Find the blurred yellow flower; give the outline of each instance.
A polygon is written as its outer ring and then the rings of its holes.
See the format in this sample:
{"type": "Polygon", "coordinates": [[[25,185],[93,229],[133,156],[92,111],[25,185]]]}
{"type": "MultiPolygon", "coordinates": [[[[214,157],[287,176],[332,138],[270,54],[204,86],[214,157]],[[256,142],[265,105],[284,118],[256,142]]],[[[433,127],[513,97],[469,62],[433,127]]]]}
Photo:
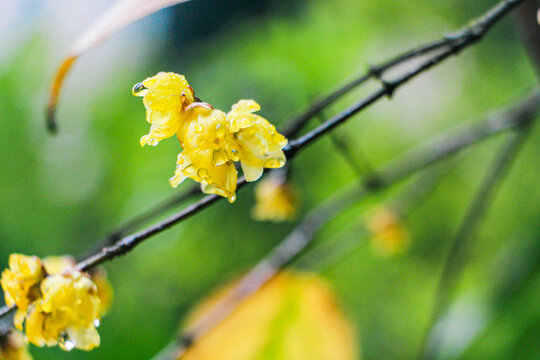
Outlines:
{"type": "Polygon", "coordinates": [[[19,331],[12,330],[2,339],[0,341],[0,360],[33,360],[30,354],[28,351],[25,339],[23,335],[19,331]]]}
{"type": "Polygon", "coordinates": [[[259,104],[252,100],[240,100],[237,104],[233,105],[231,110],[227,115],[230,131],[233,135],[233,153],[237,154],[233,160],[241,162],[242,169],[247,181],[256,181],[262,174],[264,168],[279,168],[285,165],[286,159],[284,152],[282,150],[287,144],[287,139],[277,131],[275,127],[262,117],[253,113],[260,110],[259,104]]]}
{"type": "Polygon", "coordinates": [[[281,179],[270,176],[261,181],[255,188],[255,205],[252,210],[252,215],[254,219],[261,221],[268,221],[281,222],[294,219],[298,206],[298,198],[290,184],[281,179]]]}
{"type": "Polygon", "coordinates": [[[96,283],[87,275],[75,269],[75,260],[69,256],[47,257],[42,262],[39,258],[15,254],[10,256],[10,268],[4,271],[1,282],[4,289],[7,305],[17,305],[18,310],[14,320],[15,325],[20,331],[25,320],[25,330],[28,341],[38,346],[51,346],[58,345],[65,350],[76,348],[83,350],[90,350],[99,345],[100,338],[96,328],[99,324],[100,319],[109,309],[112,299],[112,288],[107,280],[105,270],[97,268],[92,275],[96,283]]]}
{"type": "Polygon", "coordinates": [[[147,111],[147,121],[151,126],[149,134],[144,136],[140,140],[141,146],[148,145],[156,146],[162,139],[171,137],[177,133],[185,107],[194,102],[194,91],[189,85],[184,76],[172,73],[161,72],[154,76],[149,78],[134,86],[132,91],[134,95],[143,97],[143,103],[147,111]]]}
{"type": "MultiPolygon", "coordinates": [[[[254,359],[277,360],[354,360],[358,359],[357,342],[350,324],[341,311],[334,295],[327,284],[320,278],[314,275],[283,272],[245,300],[226,318],[198,341],[179,359],[186,360],[250,360],[254,359]]],[[[206,300],[197,308],[188,323],[188,328],[230,294],[231,286],[206,300]]]]}
{"type": "Polygon", "coordinates": [[[370,242],[375,251],[385,256],[391,256],[404,251],[409,246],[409,234],[407,229],[401,220],[400,216],[392,209],[385,207],[376,210],[369,220],[367,222],[367,228],[372,234],[370,242]]]}
{"type": "Polygon", "coordinates": [[[42,297],[31,305],[29,311],[26,323],[26,334],[30,342],[38,346],[51,346],[59,344],[61,348],[68,351],[76,348],[89,351],[100,344],[100,338],[95,326],[99,323],[100,300],[97,294],[97,287],[87,276],[78,271],[72,271],[46,277],[41,284],[42,297]]]}
{"type": "MultiPolygon", "coordinates": [[[[97,293],[101,302],[100,307],[100,315],[103,316],[107,313],[111,306],[114,296],[114,292],[112,286],[109,281],[105,269],[98,267],[92,269],[89,275],[91,279],[97,287],[97,293]]],[[[43,259],[43,264],[48,275],[61,274],[66,271],[68,272],[73,271],[76,262],[73,256],[65,255],[63,256],[51,256],[43,259]]]]}
{"type": "Polygon", "coordinates": [[[41,261],[38,257],[32,256],[27,256],[19,254],[11,254],[9,258],[9,268],[3,271],[2,276],[0,280],[4,294],[6,305],[11,306],[16,305],[18,309],[14,319],[15,326],[22,331],[22,326],[29,304],[39,297],[39,284],[45,275],[41,261]]]}

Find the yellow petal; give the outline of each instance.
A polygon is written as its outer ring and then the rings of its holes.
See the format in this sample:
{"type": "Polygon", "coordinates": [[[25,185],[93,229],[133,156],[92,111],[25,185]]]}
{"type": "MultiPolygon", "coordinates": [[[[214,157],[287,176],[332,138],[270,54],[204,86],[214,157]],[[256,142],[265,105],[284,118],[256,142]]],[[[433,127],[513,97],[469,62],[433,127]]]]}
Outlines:
{"type": "Polygon", "coordinates": [[[257,180],[262,176],[264,168],[261,166],[253,166],[246,162],[241,162],[241,166],[245,177],[247,182],[252,182],[257,180]]]}

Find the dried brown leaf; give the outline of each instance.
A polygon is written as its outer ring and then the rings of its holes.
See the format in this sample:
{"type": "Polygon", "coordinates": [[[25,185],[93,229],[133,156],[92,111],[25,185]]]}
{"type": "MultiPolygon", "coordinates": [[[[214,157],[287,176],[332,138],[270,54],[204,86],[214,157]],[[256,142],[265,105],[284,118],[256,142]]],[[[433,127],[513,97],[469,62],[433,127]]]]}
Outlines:
{"type": "Polygon", "coordinates": [[[65,83],[65,78],[78,58],[88,51],[100,45],[104,42],[112,35],[119,30],[137,21],[162,9],[170,6],[189,1],[190,0],[120,0],[113,5],[100,17],[74,42],[68,56],[64,59],[53,78],[50,87],[47,105],[47,126],[50,132],[56,132],[57,128],[56,119],[56,112],[60,93],[65,83]]]}

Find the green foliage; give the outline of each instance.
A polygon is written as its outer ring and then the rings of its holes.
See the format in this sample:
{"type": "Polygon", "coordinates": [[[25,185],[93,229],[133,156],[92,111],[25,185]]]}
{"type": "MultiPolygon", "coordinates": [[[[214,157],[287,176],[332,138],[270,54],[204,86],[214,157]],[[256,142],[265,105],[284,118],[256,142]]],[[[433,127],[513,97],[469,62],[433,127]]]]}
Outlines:
{"type": "MultiPolygon", "coordinates": [[[[45,85],[52,71],[38,60],[48,53],[44,37],[32,37],[0,67],[1,159],[0,186],[0,264],[4,268],[12,251],[43,256],[66,253],[81,254],[118,223],[189,187],[190,183],[173,190],[168,184],[180,146],[171,139],[154,148],[140,148],[138,138],[148,130],[140,100],[131,96],[129,89],[137,81],[160,70],[183,73],[202,99],[224,109],[240,98],[255,98],[262,106],[261,115],[280,125],[303,110],[315,95],[324,94],[364,70],[368,62],[381,60],[410,46],[432,39],[456,28],[484,10],[490,2],[320,0],[307,2],[304,9],[293,18],[270,14],[262,19],[246,20],[170,58],[165,48],[157,63],[126,64],[98,90],[65,96],[59,116],[66,124],[55,138],[48,137],[41,122],[45,85]],[[91,108],[78,109],[75,97],[91,98],[91,108]],[[87,121],[70,117],[81,112],[87,121]]],[[[117,294],[114,306],[101,325],[102,347],[90,353],[64,353],[57,349],[31,349],[36,359],[148,359],[167,343],[189,308],[219,284],[236,276],[260,259],[291,230],[294,224],[255,223],[248,216],[253,200],[251,185],[239,191],[235,204],[221,203],[148,241],[129,255],[106,265],[117,294]]],[[[436,193],[408,219],[413,245],[407,254],[384,260],[365,247],[324,273],[336,288],[360,335],[364,359],[413,358],[429,319],[432,298],[445,255],[463,213],[501,139],[494,139],[468,150],[438,188],[436,193]]],[[[502,187],[483,225],[458,295],[464,299],[474,292],[488,316],[462,358],[534,359],[540,356],[537,338],[540,318],[538,276],[540,257],[538,251],[540,200],[538,193],[540,139],[536,128],[502,187]],[[519,269],[510,293],[499,293],[501,284],[515,268],[519,269]],[[518,258],[509,244],[527,244],[518,258]],[[512,259],[492,272],[500,259],[512,259]]],[[[515,101],[533,87],[536,80],[510,21],[506,20],[479,45],[400,89],[391,101],[383,101],[336,130],[353,140],[353,148],[363,151],[374,165],[380,165],[436,133],[515,101]]],[[[327,139],[311,146],[295,159],[293,177],[302,190],[303,213],[343,186],[356,178],[327,139]]],[[[321,232],[321,241],[349,223],[359,221],[359,211],[348,212],[321,232]]],[[[366,91],[355,91],[325,113],[326,117],[336,113],[366,91]]],[[[356,210],[363,210],[385,199],[380,195],[356,210]]],[[[449,345],[448,355],[459,351],[449,345]]],[[[84,72],[83,64],[74,71],[84,72]]]]}

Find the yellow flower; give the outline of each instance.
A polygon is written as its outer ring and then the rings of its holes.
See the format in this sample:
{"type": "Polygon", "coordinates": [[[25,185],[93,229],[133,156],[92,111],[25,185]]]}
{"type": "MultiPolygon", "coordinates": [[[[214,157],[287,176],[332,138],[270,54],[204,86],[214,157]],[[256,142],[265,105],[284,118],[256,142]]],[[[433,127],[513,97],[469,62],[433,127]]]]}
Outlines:
{"type": "Polygon", "coordinates": [[[0,281],[4,292],[5,301],[8,306],[12,306],[16,305],[18,309],[14,321],[15,326],[22,331],[22,325],[28,307],[30,303],[39,297],[39,284],[45,275],[43,270],[42,263],[38,257],[32,256],[27,256],[19,254],[12,254],[9,258],[9,269],[4,270],[0,281]]]}
{"type": "Polygon", "coordinates": [[[33,360],[30,354],[28,351],[24,337],[20,332],[12,330],[2,339],[0,341],[0,359],[5,360],[33,360]]]}
{"type": "Polygon", "coordinates": [[[168,138],[176,134],[180,125],[184,109],[194,101],[194,91],[189,85],[184,76],[172,73],[161,72],[156,75],[146,79],[142,82],[135,85],[132,91],[134,95],[143,97],[143,103],[147,111],[147,121],[152,125],[149,134],[144,136],[140,140],[141,146],[148,145],[156,146],[162,139],[168,138]]]}
{"type": "MultiPolygon", "coordinates": [[[[97,293],[101,302],[100,309],[100,315],[103,316],[107,313],[111,306],[114,296],[114,291],[107,277],[107,272],[102,267],[98,267],[91,270],[90,275],[91,279],[97,287],[97,293]]],[[[76,263],[75,259],[67,254],[63,256],[54,256],[43,258],[43,264],[46,270],[47,274],[51,275],[60,274],[67,271],[68,272],[72,271],[76,263]]]]}
{"type": "Polygon", "coordinates": [[[97,288],[97,295],[100,300],[100,316],[102,317],[108,312],[112,305],[114,298],[114,291],[112,286],[108,279],[106,271],[102,268],[98,267],[91,271],[91,278],[97,288]]]}
{"type": "Polygon", "coordinates": [[[105,271],[100,269],[94,270],[94,276],[100,288],[85,274],[74,269],[75,261],[72,257],[64,256],[46,258],[42,261],[38,258],[15,254],[10,256],[10,268],[4,271],[1,282],[3,286],[7,305],[17,305],[18,311],[13,322],[20,331],[26,318],[25,330],[28,340],[32,343],[39,346],[53,346],[58,344],[65,350],[76,348],[84,350],[90,350],[99,345],[100,339],[96,329],[99,324],[99,319],[109,308],[112,297],[112,289],[107,281],[105,271]]]}
{"type": "Polygon", "coordinates": [[[298,200],[291,186],[282,180],[274,177],[270,177],[261,181],[255,188],[255,196],[256,202],[252,212],[253,218],[260,221],[270,220],[276,222],[281,222],[294,219],[297,210],[298,200]]]}
{"type": "Polygon", "coordinates": [[[379,208],[367,222],[367,228],[372,232],[371,245],[376,251],[385,256],[391,256],[404,251],[409,244],[409,233],[396,212],[389,208],[379,208]]]}
{"type": "Polygon", "coordinates": [[[89,278],[80,272],[75,270],[46,277],[41,284],[42,297],[30,306],[26,323],[26,334],[30,342],[38,346],[52,346],[58,344],[65,350],[76,348],[89,351],[100,344],[100,338],[95,326],[99,320],[100,313],[100,300],[97,294],[97,287],[89,278]]]}
{"type": "Polygon", "coordinates": [[[179,154],[175,174],[170,180],[171,186],[176,187],[186,179],[190,178],[201,183],[201,188],[204,193],[215,194],[228,198],[230,202],[234,202],[237,182],[237,171],[229,155],[230,143],[230,135],[228,131],[226,114],[221,111],[214,109],[207,103],[194,103],[186,109],[185,118],[178,131],[178,138],[184,150],[179,154]]]}
{"type": "Polygon", "coordinates": [[[233,145],[233,152],[238,155],[232,159],[236,161],[241,161],[242,168],[247,181],[256,181],[262,174],[264,168],[279,168],[285,165],[286,159],[284,152],[282,150],[287,144],[287,140],[284,136],[277,132],[275,127],[262,117],[253,113],[260,110],[259,104],[252,100],[241,100],[233,106],[227,116],[230,131],[233,135],[234,140],[233,145]]]}
{"type": "Polygon", "coordinates": [[[220,165],[216,165],[215,156],[215,150],[202,150],[190,152],[184,151],[178,155],[176,174],[169,180],[172,186],[176,187],[188,177],[201,183],[201,188],[204,193],[219,195],[228,198],[230,202],[234,202],[236,198],[235,194],[237,183],[237,171],[232,161],[227,161],[220,165]]]}

